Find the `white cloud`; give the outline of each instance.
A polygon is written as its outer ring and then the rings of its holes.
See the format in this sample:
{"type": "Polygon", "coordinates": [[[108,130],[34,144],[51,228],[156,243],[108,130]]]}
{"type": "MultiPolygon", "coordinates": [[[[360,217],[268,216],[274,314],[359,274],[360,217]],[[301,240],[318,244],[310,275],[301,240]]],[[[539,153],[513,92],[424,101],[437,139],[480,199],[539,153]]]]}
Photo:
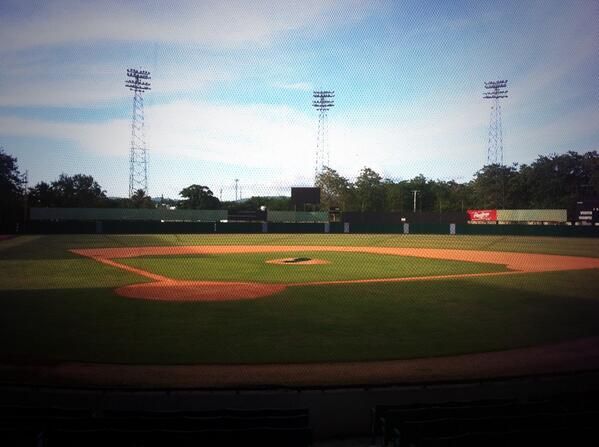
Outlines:
{"type": "MultiPolygon", "coordinates": [[[[105,62],[105,64],[80,62],[61,63],[54,61],[48,63],[27,57],[18,58],[18,62],[6,68],[2,74],[4,78],[0,86],[0,106],[53,106],[66,107],[70,106],[87,107],[95,107],[121,100],[130,95],[124,86],[126,61],[105,62]],[[26,71],[21,67],[26,64],[30,66],[26,71]]],[[[190,70],[179,65],[177,73],[174,67],[164,67],[160,66],[157,73],[152,73],[152,89],[162,95],[180,92],[199,92],[213,82],[229,80],[234,75],[224,68],[212,67],[201,67],[190,70]]]]}
{"type": "MultiPolygon", "coordinates": [[[[147,145],[154,157],[184,159],[243,167],[263,172],[262,179],[272,185],[290,182],[301,183],[310,182],[313,176],[316,135],[316,120],[312,113],[307,114],[283,105],[236,105],[181,101],[169,104],[146,107],[147,145]]],[[[444,118],[426,108],[420,111],[412,110],[410,118],[390,116],[375,122],[354,117],[350,120],[331,114],[328,143],[331,156],[331,166],[347,176],[355,176],[364,165],[391,177],[405,176],[411,165],[425,161],[438,164],[440,159],[451,157],[453,148],[464,144],[465,139],[479,137],[473,132],[487,119],[472,120],[480,105],[467,103],[464,107],[454,105],[444,118]]],[[[0,134],[58,139],[74,141],[81,150],[103,155],[122,156],[127,153],[130,133],[128,120],[114,120],[98,123],[68,123],[5,117],[0,117],[0,134]]],[[[478,141],[470,141],[472,147],[477,146],[478,141]]]]}
{"type": "MultiPolygon", "coordinates": [[[[289,32],[317,28],[324,30],[359,19],[376,7],[376,3],[365,5],[357,0],[310,0],[303,2],[269,0],[257,2],[235,1],[182,1],[166,5],[155,2],[141,6],[132,2],[89,2],[60,0],[33,5],[17,2],[9,9],[13,14],[0,17],[0,54],[2,58],[2,70],[0,74],[0,106],[70,106],[87,107],[108,104],[123,98],[126,92],[123,85],[125,67],[141,65],[153,71],[153,89],[161,94],[184,93],[188,96],[203,91],[215,82],[228,81],[246,75],[255,62],[246,50],[256,51],[289,32]]],[[[281,84],[281,88],[310,90],[308,82],[281,84]]]]}
{"type": "Polygon", "coordinates": [[[17,50],[34,47],[100,41],[156,41],[180,43],[194,43],[204,46],[236,46],[248,43],[266,44],[276,35],[310,26],[325,27],[358,19],[375,5],[353,0],[307,0],[300,2],[293,1],[267,0],[252,2],[242,0],[220,1],[179,1],[166,4],[159,2],[144,3],[130,2],[86,2],[64,0],[38,3],[19,19],[8,20],[0,29],[0,39],[3,43],[2,50],[17,50]]]}
{"type": "Polygon", "coordinates": [[[130,135],[130,124],[125,120],[115,120],[99,123],[83,123],[59,122],[1,116],[0,121],[0,135],[10,136],[44,138],[58,140],[65,140],[75,142],[82,150],[102,155],[119,155],[123,153],[123,148],[127,148],[130,135]]]}
{"type": "MultiPolygon", "coordinates": [[[[147,146],[153,153],[163,156],[184,158],[266,169],[281,173],[295,172],[311,162],[313,124],[310,118],[285,106],[257,105],[244,106],[203,103],[179,102],[146,108],[147,146]]],[[[9,117],[0,117],[0,135],[49,138],[74,141],[83,150],[97,154],[114,156],[125,154],[129,145],[130,129],[129,120],[114,120],[98,123],[82,123],[58,122],[9,117]]]]}
{"type": "MultiPolygon", "coordinates": [[[[313,181],[316,134],[316,120],[312,113],[305,113],[283,105],[254,104],[250,105],[236,105],[201,102],[180,101],[169,104],[146,107],[147,144],[151,155],[151,169],[155,186],[159,177],[167,189],[177,192],[188,182],[197,181],[198,174],[208,185],[223,185],[223,169],[225,178],[240,176],[244,183],[244,195],[286,193],[291,185],[309,185],[313,181]],[[176,175],[168,173],[174,160],[179,167],[176,175]]],[[[429,178],[456,178],[466,180],[485,163],[488,104],[478,99],[465,100],[417,108],[405,112],[391,110],[375,117],[330,115],[329,140],[331,166],[346,177],[354,178],[365,165],[389,178],[410,178],[422,172],[429,178]]],[[[0,135],[33,137],[72,141],[81,150],[97,156],[108,156],[126,161],[130,135],[130,122],[126,119],[92,123],[57,122],[0,116],[0,135]]],[[[510,128],[506,140],[506,162],[531,160],[541,153],[597,134],[595,124],[599,119],[595,110],[582,110],[560,120],[516,133],[510,128]]],[[[230,193],[231,185],[225,184],[225,195],[230,193]]]]}
{"type": "Polygon", "coordinates": [[[311,84],[307,82],[298,82],[294,83],[286,83],[276,84],[275,87],[290,90],[297,90],[302,91],[309,92],[313,90],[312,84],[311,84]]]}

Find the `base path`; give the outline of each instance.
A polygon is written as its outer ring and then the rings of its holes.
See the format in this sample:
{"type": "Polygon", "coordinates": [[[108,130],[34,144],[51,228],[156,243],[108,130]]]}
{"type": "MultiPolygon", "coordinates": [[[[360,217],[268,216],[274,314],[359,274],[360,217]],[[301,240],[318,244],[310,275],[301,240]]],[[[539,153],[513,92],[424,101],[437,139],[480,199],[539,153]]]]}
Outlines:
{"type": "Polygon", "coordinates": [[[152,280],[154,282],[129,285],[116,289],[116,293],[124,297],[154,300],[181,301],[209,301],[254,299],[279,293],[287,287],[379,282],[428,281],[432,280],[504,275],[537,272],[589,269],[599,268],[599,258],[593,258],[509,252],[498,252],[446,249],[402,248],[395,247],[325,246],[283,246],[227,245],[225,246],[181,246],[129,247],[90,249],[73,249],[72,252],[94,259],[99,262],[128,271],[152,280]],[[348,252],[462,261],[505,265],[509,271],[501,272],[392,278],[377,278],[357,280],[325,281],[288,284],[272,284],[244,282],[194,281],[180,281],[117,262],[113,259],[147,256],[196,255],[258,253],[302,252],[300,251],[323,252],[348,252]]]}

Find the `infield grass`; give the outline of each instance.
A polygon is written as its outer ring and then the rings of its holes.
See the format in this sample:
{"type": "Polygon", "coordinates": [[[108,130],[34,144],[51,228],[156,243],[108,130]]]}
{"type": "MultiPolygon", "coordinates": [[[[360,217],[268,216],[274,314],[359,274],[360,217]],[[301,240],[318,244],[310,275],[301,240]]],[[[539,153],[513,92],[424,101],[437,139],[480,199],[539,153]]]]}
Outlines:
{"type": "Polygon", "coordinates": [[[502,265],[430,259],[412,257],[363,253],[329,252],[322,251],[314,252],[296,251],[292,252],[208,255],[196,256],[151,256],[135,258],[118,259],[118,262],[175,279],[184,280],[243,281],[275,283],[289,283],[344,280],[354,280],[380,278],[417,277],[439,275],[452,275],[488,272],[499,272],[508,270],[502,265]],[[329,263],[320,265],[268,264],[268,260],[288,258],[301,257],[323,260],[329,263]]]}

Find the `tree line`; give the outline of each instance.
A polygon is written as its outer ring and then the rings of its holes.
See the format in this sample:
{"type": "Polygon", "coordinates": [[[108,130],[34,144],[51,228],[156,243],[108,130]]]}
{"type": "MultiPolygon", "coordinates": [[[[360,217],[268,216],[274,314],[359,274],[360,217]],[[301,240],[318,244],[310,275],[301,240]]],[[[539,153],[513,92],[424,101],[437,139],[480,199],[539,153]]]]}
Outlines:
{"type": "Polygon", "coordinates": [[[325,209],[337,207],[342,211],[381,212],[408,211],[414,210],[414,195],[417,211],[464,211],[468,209],[567,209],[573,207],[577,200],[599,196],[599,154],[595,151],[579,153],[571,151],[566,153],[539,157],[530,164],[505,166],[497,164],[486,165],[475,174],[472,180],[462,183],[451,180],[432,180],[420,175],[408,180],[396,181],[384,178],[372,169],[364,167],[353,182],[342,176],[335,170],[327,167],[317,176],[316,183],[321,189],[321,207],[325,209]]]}
{"type": "MultiPolygon", "coordinates": [[[[395,180],[384,178],[374,170],[364,167],[353,182],[328,166],[317,176],[315,184],[321,188],[321,210],[337,208],[341,211],[378,212],[412,211],[416,202],[416,211],[464,211],[468,209],[530,209],[571,208],[577,200],[599,196],[599,154],[595,151],[580,153],[570,151],[563,154],[542,155],[530,164],[505,166],[496,164],[486,165],[475,174],[472,180],[462,183],[451,180],[433,180],[420,175],[408,180],[395,180]]],[[[23,174],[19,170],[16,158],[8,154],[0,146],[0,227],[14,228],[14,223],[24,220],[27,207],[74,207],[153,208],[164,206],[191,209],[257,210],[261,205],[273,210],[293,210],[290,197],[252,197],[241,202],[221,202],[206,185],[194,184],[182,189],[179,194],[181,199],[153,199],[142,190],[138,190],[129,198],[110,198],[92,176],[83,174],[69,175],[63,174],[50,183],[42,181],[28,188],[23,174]]]]}

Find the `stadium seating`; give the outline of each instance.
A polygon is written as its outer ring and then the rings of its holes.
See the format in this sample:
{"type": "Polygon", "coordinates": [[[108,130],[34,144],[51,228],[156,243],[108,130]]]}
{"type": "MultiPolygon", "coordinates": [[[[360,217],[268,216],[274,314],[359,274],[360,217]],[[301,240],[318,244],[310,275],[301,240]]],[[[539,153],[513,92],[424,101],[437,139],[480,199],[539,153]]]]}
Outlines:
{"type": "Polygon", "coordinates": [[[555,395],[551,399],[531,400],[525,402],[511,401],[485,401],[414,406],[380,406],[373,409],[371,421],[373,444],[379,436],[384,447],[392,442],[394,446],[428,447],[483,445],[487,446],[550,445],[599,445],[599,433],[592,429],[599,419],[599,401],[596,395],[581,394],[555,395]],[[585,444],[589,438],[595,442],[585,444]]]}
{"type": "Polygon", "coordinates": [[[99,412],[54,408],[0,407],[0,445],[48,447],[59,446],[99,446],[124,447],[136,446],[197,445],[216,444],[220,445],[258,443],[264,446],[275,445],[306,446],[311,444],[312,440],[308,411],[304,409],[221,409],[206,411],[111,411],[99,412]]]}

